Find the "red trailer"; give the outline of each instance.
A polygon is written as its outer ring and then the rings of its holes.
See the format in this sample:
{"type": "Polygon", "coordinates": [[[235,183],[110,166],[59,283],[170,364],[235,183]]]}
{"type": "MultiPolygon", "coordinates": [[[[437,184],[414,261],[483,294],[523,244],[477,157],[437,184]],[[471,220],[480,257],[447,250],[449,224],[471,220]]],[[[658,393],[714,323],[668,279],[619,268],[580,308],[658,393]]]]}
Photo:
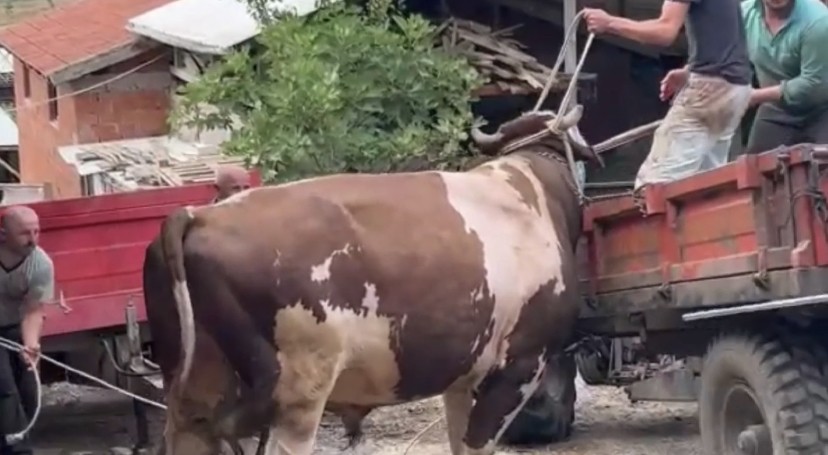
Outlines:
{"type": "Polygon", "coordinates": [[[549,383],[517,421],[513,433],[561,440],[569,434],[573,417],[575,364],[586,383],[625,386],[631,400],[697,401],[705,454],[793,454],[828,453],[828,252],[828,146],[801,145],[740,158],[726,166],[674,182],[651,187],[646,193],[645,208],[638,208],[630,195],[598,198],[585,207],[581,253],[583,303],[579,331],[584,338],[573,358],[564,358],[549,383]]]}
{"type": "Polygon", "coordinates": [[[125,308],[130,300],[135,301],[140,321],[145,319],[141,273],[146,247],[158,231],[162,219],[175,208],[189,204],[200,204],[210,200],[215,192],[210,184],[184,186],[37,203],[30,205],[41,217],[41,245],[54,261],[56,281],[56,296],[63,295],[63,303],[72,310],[66,314],[57,306],[50,306],[44,328],[45,342],[59,348],[54,342],[64,336],[116,329],[124,325],[125,308]]]}

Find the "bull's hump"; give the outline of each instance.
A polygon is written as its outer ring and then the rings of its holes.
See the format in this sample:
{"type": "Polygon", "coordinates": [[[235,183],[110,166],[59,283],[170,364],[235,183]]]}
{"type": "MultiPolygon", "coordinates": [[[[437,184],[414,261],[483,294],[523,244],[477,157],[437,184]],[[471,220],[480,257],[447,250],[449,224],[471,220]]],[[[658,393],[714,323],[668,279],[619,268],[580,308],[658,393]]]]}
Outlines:
{"type": "Polygon", "coordinates": [[[494,161],[483,166],[489,171],[465,174],[447,173],[441,175],[446,187],[446,196],[449,203],[464,221],[466,231],[476,234],[482,244],[484,265],[489,288],[496,297],[527,297],[552,279],[556,281],[555,291],[562,294],[565,285],[562,279],[561,243],[549,212],[545,194],[539,181],[534,175],[528,162],[515,156],[494,161]]]}

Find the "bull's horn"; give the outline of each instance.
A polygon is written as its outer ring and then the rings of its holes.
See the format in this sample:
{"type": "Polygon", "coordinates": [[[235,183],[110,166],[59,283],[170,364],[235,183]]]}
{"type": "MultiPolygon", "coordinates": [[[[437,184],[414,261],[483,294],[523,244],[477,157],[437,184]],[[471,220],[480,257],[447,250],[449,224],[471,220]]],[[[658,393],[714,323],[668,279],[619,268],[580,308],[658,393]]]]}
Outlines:
{"type": "Polygon", "coordinates": [[[582,135],[577,124],[566,130],[568,136],[571,141],[581,146],[586,147],[590,146],[582,135]]]}
{"type": "Polygon", "coordinates": [[[471,131],[471,137],[474,142],[478,145],[483,147],[490,146],[502,140],[503,138],[503,133],[499,131],[494,134],[487,134],[482,132],[479,127],[474,127],[471,131]]]}
{"type": "Polygon", "coordinates": [[[560,125],[560,130],[565,131],[572,127],[572,126],[577,125],[582,117],[583,111],[583,106],[579,104],[570,110],[562,117],[560,125]]]}

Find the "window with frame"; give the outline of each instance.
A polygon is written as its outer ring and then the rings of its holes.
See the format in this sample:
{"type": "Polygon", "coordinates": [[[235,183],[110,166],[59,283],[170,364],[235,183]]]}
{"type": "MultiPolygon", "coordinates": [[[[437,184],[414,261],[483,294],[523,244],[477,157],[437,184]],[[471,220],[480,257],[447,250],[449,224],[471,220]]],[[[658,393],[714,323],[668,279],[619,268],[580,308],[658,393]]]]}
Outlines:
{"type": "Polygon", "coordinates": [[[54,121],[57,120],[58,114],[58,109],[57,90],[55,86],[51,81],[47,81],[48,86],[47,93],[48,102],[49,118],[50,121],[54,121]]]}

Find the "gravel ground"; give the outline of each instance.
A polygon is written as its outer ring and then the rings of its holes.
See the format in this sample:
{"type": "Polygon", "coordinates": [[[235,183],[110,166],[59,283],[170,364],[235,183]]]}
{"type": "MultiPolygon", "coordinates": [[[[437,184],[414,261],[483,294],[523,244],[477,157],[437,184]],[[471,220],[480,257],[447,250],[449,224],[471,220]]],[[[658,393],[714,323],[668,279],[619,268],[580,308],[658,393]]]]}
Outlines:
{"type": "MultiPolygon", "coordinates": [[[[694,455],[700,453],[695,405],[651,403],[630,404],[621,389],[609,387],[590,387],[580,384],[576,416],[576,427],[571,441],[548,447],[502,448],[500,454],[611,455],[644,455],[649,454],[694,455]]],[[[129,445],[134,430],[130,402],[115,394],[91,388],[61,383],[48,386],[44,393],[44,410],[34,436],[38,447],[36,455],[112,454],[109,448],[129,445]]],[[[345,453],[352,455],[401,455],[412,438],[424,428],[442,416],[442,401],[438,398],[411,404],[375,410],[364,422],[366,437],[356,449],[345,453]]],[[[342,428],[337,418],[325,418],[317,442],[316,453],[320,455],[340,454],[345,444],[342,428]]],[[[411,455],[443,455],[448,453],[444,423],[440,421],[424,434],[410,451],[411,455]]],[[[153,411],[151,427],[154,436],[160,435],[162,415],[153,411]]]]}

